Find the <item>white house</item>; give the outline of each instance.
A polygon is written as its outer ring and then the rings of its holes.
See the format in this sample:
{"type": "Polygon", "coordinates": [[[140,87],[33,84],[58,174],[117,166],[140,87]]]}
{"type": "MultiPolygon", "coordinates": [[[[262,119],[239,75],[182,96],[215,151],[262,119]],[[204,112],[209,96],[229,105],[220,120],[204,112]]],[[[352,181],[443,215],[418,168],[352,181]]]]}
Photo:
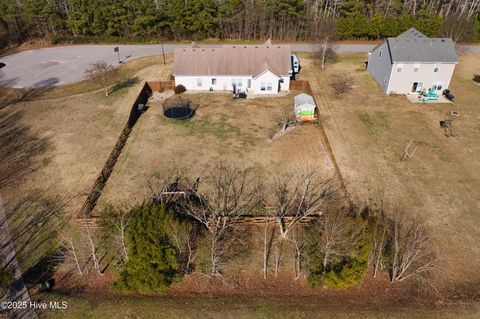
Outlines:
{"type": "Polygon", "coordinates": [[[187,90],[210,91],[230,91],[235,88],[240,91],[251,92],[255,94],[276,94],[280,91],[288,91],[292,69],[290,53],[290,46],[286,45],[225,45],[218,48],[182,48],[174,50],[174,60],[173,73],[176,85],[182,84],[187,90]]]}
{"type": "Polygon", "coordinates": [[[395,38],[387,38],[385,42],[374,48],[369,54],[367,70],[374,78],[387,94],[394,93],[403,94],[418,93],[423,90],[430,91],[441,94],[443,90],[449,87],[450,82],[455,66],[458,62],[457,57],[452,39],[448,38],[429,38],[424,35],[415,29],[412,28],[395,38]]]}

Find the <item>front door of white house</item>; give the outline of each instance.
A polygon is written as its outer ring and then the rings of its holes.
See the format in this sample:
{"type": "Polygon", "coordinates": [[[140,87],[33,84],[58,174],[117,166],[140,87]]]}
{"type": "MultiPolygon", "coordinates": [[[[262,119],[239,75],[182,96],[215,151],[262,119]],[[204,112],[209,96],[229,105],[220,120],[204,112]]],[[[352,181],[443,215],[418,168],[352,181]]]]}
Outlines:
{"type": "Polygon", "coordinates": [[[418,93],[422,91],[423,83],[424,82],[413,82],[412,88],[411,92],[416,93],[418,93]]]}

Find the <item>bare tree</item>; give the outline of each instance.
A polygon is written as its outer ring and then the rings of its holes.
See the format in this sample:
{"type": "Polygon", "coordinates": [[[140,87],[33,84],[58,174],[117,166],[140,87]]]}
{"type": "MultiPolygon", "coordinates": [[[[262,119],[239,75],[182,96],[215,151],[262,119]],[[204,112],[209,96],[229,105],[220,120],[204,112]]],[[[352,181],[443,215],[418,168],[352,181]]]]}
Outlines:
{"type": "MultiPolygon", "coordinates": [[[[97,255],[96,239],[90,224],[87,220],[85,220],[84,235],[86,236],[87,244],[89,248],[90,254],[90,256],[93,262],[93,268],[100,274],[102,274],[99,263],[97,255]]],[[[86,216],[85,219],[87,219],[86,216]]]]}
{"type": "Polygon", "coordinates": [[[294,256],[293,260],[294,272],[294,278],[295,280],[299,279],[302,273],[302,265],[305,251],[306,247],[306,243],[303,232],[303,228],[299,227],[296,227],[296,230],[289,240],[292,244],[294,249],[294,256]]]}
{"type": "MultiPolygon", "coordinates": [[[[370,261],[369,263],[373,266],[373,278],[377,277],[379,269],[384,267],[383,259],[385,255],[385,251],[389,236],[388,229],[388,220],[386,215],[384,206],[383,197],[380,196],[379,207],[370,207],[369,210],[369,218],[371,222],[372,232],[372,247],[371,252],[369,257],[370,261]]],[[[373,206],[376,204],[371,204],[373,206]]]]}
{"type": "Polygon", "coordinates": [[[310,216],[322,214],[321,208],[328,202],[336,199],[338,193],[336,188],[332,179],[324,176],[321,169],[314,165],[305,165],[303,166],[296,166],[292,168],[276,174],[273,183],[273,189],[271,192],[271,201],[274,208],[273,213],[278,223],[280,232],[281,238],[286,239],[290,231],[301,221],[310,216]]]}
{"type": "Polygon", "coordinates": [[[105,91],[105,95],[108,96],[109,92],[109,86],[116,81],[117,71],[112,65],[108,65],[105,61],[100,60],[92,64],[85,72],[85,76],[89,79],[99,83],[103,87],[105,91]]]}
{"type": "Polygon", "coordinates": [[[188,199],[184,209],[186,213],[204,225],[208,232],[210,243],[210,252],[211,274],[213,276],[221,274],[221,268],[229,252],[226,244],[233,233],[232,228],[239,220],[241,216],[251,214],[260,207],[261,199],[261,184],[259,178],[250,170],[228,165],[224,163],[220,163],[209,171],[201,185],[202,189],[197,195],[188,199]]]}
{"type": "Polygon", "coordinates": [[[113,239],[113,246],[119,250],[122,257],[119,259],[123,262],[127,262],[125,261],[128,260],[128,248],[126,242],[126,235],[130,220],[129,205],[125,204],[118,206],[107,205],[101,214],[101,229],[104,237],[113,239]]]}
{"type": "Polygon", "coordinates": [[[335,94],[340,95],[341,95],[348,92],[352,89],[353,81],[351,77],[345,74],[341,75],[333,75],[331,78],[330,85],[334,90],[335,94]]]}
{"type": "Polygon", "coordinates": [[[184,274],[187,274],[191,272],[192,268],[193,257],[195,252],[197,238],[199,234],[199,230],[196,225],[188,221],[172,221],[168,226],[167,231],[169,238],[171,238],[180,255],[180,258],[183,264],[184,268],[184,274]]]}
{"type": "Polygon", "coordinates": [[[334,48],[328,45],[329,40],[335,35],[336,25],[336,21],[333,19],[323,19],[320,23],[317,29],[317,38],[323,43],[319,46],[319,50],[317,55],[321,63],[321,68],[324,69],[327,63],[335,60],[336,56],[334,48]]]}
{"type": "Polygon", "coordinates": [[[73,237],[70,230],[65,230],[61,233],[60,240],[63,247],[60,252],[63,261],[67,261],[72,260],[80,276],[83,276],[83,270],[85,263],[80,256],[79,249],[76,242],[73,237]]]}
{"type": "Polygon", "coordinates": [[[366,223],[358,223],[356,217],[350,216],[347,209],[340,207],[329,207],[325,212],[312,227],[314,236],[310,236],[310,245],[316,248],[320,255],[320,259],[322,262],[322,272],[324,276],[341,258],[348,256],[355,256],[358,252],[358,248],[364,238],[366,223]]]}
{"type": "Polygon", "coordinates": [[[290,104],[282,104],[278,109],[276,116],[276,121],[281,127],[282,132],[284,132],[289,126],[294,124],[296,121],[296,119],[293,106],[290,104]]]}
{"type": "Polygon", "coordinates": [[[269,262],[272,250],[272,246],[274,242],[275,232],[275,223],[272,224],[272,217],[267,214],[265,221],[262,227],[261,235],[261,239],[263,246],[263,261],[262,270],[263,278],[266,279],[268,275],[268,270],[269,262]]]}
{"type": "Polygon", "coordinates": [[[416,220],[406,217],[405,212],[401,207],[396,207],[391,217],[389,225],[390,237],[389,247],[391,251],[388,255],[389,267],[391,282],[400,282],[412,277],[421,277],[433,273],[437,268],[438,254],[434,240],[432,235],[423,224],[416,220]]]}

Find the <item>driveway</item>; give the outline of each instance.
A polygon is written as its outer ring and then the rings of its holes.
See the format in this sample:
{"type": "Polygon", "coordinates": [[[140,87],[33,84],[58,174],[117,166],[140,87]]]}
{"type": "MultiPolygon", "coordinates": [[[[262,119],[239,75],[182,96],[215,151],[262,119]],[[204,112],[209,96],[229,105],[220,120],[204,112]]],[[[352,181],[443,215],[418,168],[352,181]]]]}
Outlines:
{"type": "MultiPolygon", "coordinates": [[[[84,73],[91,63],[101,60],[116,66],[120,65],[117,54],[113,51],[116,46],[120,47],[120,58],[122,62],[141,57],[162,54],[162,45],[74,45],[44,48],[25,51],[6,56],[0,58],[0,62],[6,65],[0,69],[0,87],[23,88],[38,88],[73,83],[84,79],[84,73]]],[[[360,44],[338,44],[335,49],[339,52],[368,52],[376,45],[360,44]]],[[[308,44],[292,44],[292,52],[312,52],[316,46],[308,44]]],[[[189,47],[188,45],[174,44],[165,44],[164,49],[165,53],[172,53],[175,48],[189,47]]],[[[480,46],[460,46],[458,50],[480,52],[480,46]]],[[[219,47],[219,45],[201,45],[207,48],[219,47]]]]}

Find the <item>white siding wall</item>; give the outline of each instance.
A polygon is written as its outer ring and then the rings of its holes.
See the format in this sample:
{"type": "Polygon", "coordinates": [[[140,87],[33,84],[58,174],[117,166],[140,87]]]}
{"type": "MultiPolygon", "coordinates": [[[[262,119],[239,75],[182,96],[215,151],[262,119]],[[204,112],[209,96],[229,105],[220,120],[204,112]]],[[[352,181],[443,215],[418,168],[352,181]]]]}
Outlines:
{"type": "Polygon", "coordinates": [[[281,86],[281,91],[289,91],[290,77],[288,76],[284,77],[282,77],[283,81],[283,83],[281,83],[280,88],[281,86]]]}
{"type": "Polygon", "coordinates": [[[254,90],[255,94],[276,94],[278,93],[279,79],[277,76],[270,72],[266,72],[255,78],[252,85],[254,90]],[[266,91],[268,90],[262,91],[261,88],[261,84],[264,83],[271,83],[272,90],[270,91],[266,91]]]}
{"type": "Polygon", "coordinates": [[[448,88],[455,67],[455,63],[441,63],[440,68],[438,72],[434,72],[434,67],[436,63],[421,63],[418,72],[414,72],[414,63],[403,63],[403,67],[401,72],[397,72],[397,62],[393,66],[389,84],[388,86],[387,93],[395,93],[402,94],[411,93],[413,82],[423,82],[423,88],[428,90],[434,83],[443,82],[443,86],[442,90],[448,88]]]}
{"type": "Polygon", "coordinates": [[[187,90],[208,91],[212,87],[216,91],[232,91],[232,79],[235,79],[235,81],[241,80],[242,84],[242,89],[247,89],[248,81],[252,77],[238,76],[233,77],[231,76],[175,76],[175,85],[181,84],[185,86],[187,90]],[[200,87],[197,86],[197,79],[202,79],[202,86],[200,87]],[[212,78],[216,79],[216,84],[212,86],[212,78]]]}
{"type": "MultiPolygon", "coordinates": [[[[270,72],[266,72],[255,79],[251,77],[245,76],[198,76],[194,75],[190,76],[175,76],[175,85],[183,84],[187,90],[198,91],[209,91],[211,87],[215,91],[232,91],[232,80],[236,81],[241,80],[242,84],[241,88],[248,91],[252,91],[256,94],[278,94],[278,88],[279,80],[277,76],[270,72]],[[261,82],[266,83],[271,83],[272,87],[272,91],[261,91],[261,82]],[[201,78],[201,87],[197,87],[197,80],[201,78]],[[251,89],[247,88],[249,78],[251,81],[251,89]],[[212,78],[216,78],[216,84],[212,86],[212,78]]],[[[288,91],[290,79],[289,77],[283,77],[283,83],[281,83],[281,90],[288,91]]]]}

